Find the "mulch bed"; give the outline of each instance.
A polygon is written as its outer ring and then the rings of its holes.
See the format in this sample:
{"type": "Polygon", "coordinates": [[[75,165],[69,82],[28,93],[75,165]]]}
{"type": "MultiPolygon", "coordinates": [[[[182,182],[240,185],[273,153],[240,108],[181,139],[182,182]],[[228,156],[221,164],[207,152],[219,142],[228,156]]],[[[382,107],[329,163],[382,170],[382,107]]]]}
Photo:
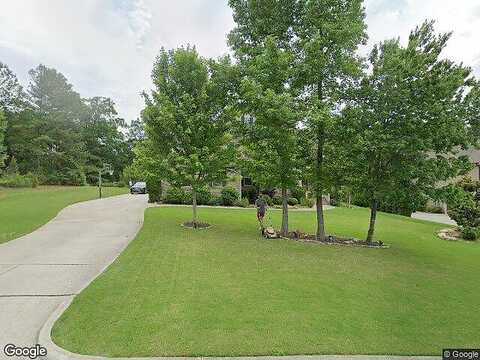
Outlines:
{"type": "Polygon", "coordinates": [[[374,241],[368,244],[366,241],[353,238],[345,238],[333,235],[327,235],[325,241],[321,241],[317,240],[315,235],[303,233],[299,231],[292,231],[294,232],[289,232],[288,236],[285,238],[301,242],[305,242],[318,244],[329,245],[333,245],[354,246],[358,247],[379,248],[389,248],[389,245],[385,245],[382,241],[374,241]]]}
{"type": "Polygon", "coordinates": [[[212,226],[211,225],[211,224],[203,222],[199,222],[197,221],[195,225],[193,222],[194,221],[187,221],[182,224],[183,227],[198,229],[206,229],[212,226]]]}

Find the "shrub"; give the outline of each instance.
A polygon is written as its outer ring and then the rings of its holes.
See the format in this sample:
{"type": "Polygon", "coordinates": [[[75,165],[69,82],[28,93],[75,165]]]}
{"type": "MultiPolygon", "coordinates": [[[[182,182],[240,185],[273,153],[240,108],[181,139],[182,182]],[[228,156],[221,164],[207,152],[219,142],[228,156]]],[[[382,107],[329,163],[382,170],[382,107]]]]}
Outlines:
{"type": "Polygon", "coordinates": [[[313,207],[314,203],[315,203],[314,200],[306,197],[300,201],[300,205],[304,207],[310,208],[313,207]]]}
{"type": "Polygon", "coordinates": [[[218,206],[222,205],[222,197],[217,195],[212,194],[210,201],[209,200],[208,205],[213,206],[218,206]]]}
{"type": "Polygon", "coordinates": [[[448,214],[452,219],[456,221],[459,226],[466,227],[472,227],[470,228],[480,227],[480,205],[473,200],[471,201],[466,201],[462,204],[458,204],[448,210],[448,214]]]}
{"type": "Polygon", "coordinates": [[[0,186],[4,187],[15,188],[32,188],[38,186],[38,179],[35,175],[31,174],[26,175],[14,174],[9,174],[0,178],[0,186]]]}
{"type": "Polygon", "coordinates": [[[288,205],[292,206],[296,206],[299,202],[297,198],[293,197],[289,197],[291,198],[288,198],[288,205]]]}
{"type": "Polygon", "coordinates": [[[306,197],[306,193],[305,189],[299,186],[297,186],[291,190],[291,197],[298,199],[296,200],[300,200],[306,197]]]}
{"type": "MultiPolygon", "coordinates": [[[[210,191],[207,187],[205,187],[197,190],[197,195],[196,193],[197,199],[197,204],[200,205],[209,205],[210,201],[212,197],[212,193],[210,191]]],[[[192,194],[191,191],[187,194],[189,198],[192,198],[192,194]]]]}
{"type": "Polygon", "coordinates": [[[272,199],[274,205],[282,205],[283,200],[281,196],[277,195],[275,195],[272,199]]]}
{"type": "Polygon", "coordinates": [[[441,206],[428,204],[425,207],[424,211],[430,213],[443,214],[444,212],[443,208],[441,206]]]}
{"type": "Polygon", "coordinates": [[[162,184],[161,180],[157,177],[148,177],[146,183],[146,187],[148,194],[148,199],[149,203],[153,203],[161,201],[162,197],[162,184]]]}
{"type": "Polygon", "coordinates": [[[479,230],[478,228],[470,227],[463,227],[462,229],[461,227],[462,238],[465,240],[474,241],[478,239],[479,235],[479,230]]]}
{"type": "Polygon", "coordinates": [[[184,204],[189,201],[188,200],[188,196],[186,192],[181,188],[177,187],[170,187],[166,192],[166,194],[164,200],[166,203],[173,204],[184,204]]]}
{"type": "Polygon", "coordinates": [[[267,194],[263,194],[259,196],[264,199],[268,206],[273,206],[274,204],[272,197],[271,197],[267,194]]]}
{"type": "Polygon", "coordinates": [[[241,207],[245,207],[244,208],[249,206],[249,202],[247,198],[245,197],[241,199],[239,199],[235,202],[235,206],[241,207]]]}
{"type": "Polygon", "coordinates": [[[258,188],[254,185],[244,185],[242,188],[242,196],[248,198],[249,202],[250,203],[254,203],[258,193],[258,188]]]}
{"type": "Polygon", "coordinates": [[[226,187],[222,189],[221,194],[222,201],[222,205],[227,206],[233,206],[235,203],[240,197],[239,192],[235,189],[231,187],[226,187]]]}

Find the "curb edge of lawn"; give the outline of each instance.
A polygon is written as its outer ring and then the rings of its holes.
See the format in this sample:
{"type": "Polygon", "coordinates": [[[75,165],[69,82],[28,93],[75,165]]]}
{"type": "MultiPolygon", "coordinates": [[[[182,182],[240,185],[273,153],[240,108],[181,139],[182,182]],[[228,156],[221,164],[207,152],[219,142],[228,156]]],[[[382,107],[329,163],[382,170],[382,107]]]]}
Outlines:
{"type": "MultiPolygon", "coordinates": [[[[75,297],[88,287],[96,278],[107,270],[116,260],[121,253],[125,250],[141,229],[143,226],[144,216],[138,225],[134,235],[126,245],[118,251],[111,261],[106,264],[91,280],[87,281],[75,295],[70,296],[55,309],[44,324],[41,329],[38,336],[38,343],[47,349],[47,354],[46,358],[52,360],[110,360],[114,359],[121,360],[173,360],[212,359],[221,359],[258,360],[272,360],[276,359],[293,360],[393,360],[438,360],[442,356],[406,356],[384,355],[306,355],[272,356],[249,356],[227,357],[211,357],[207,356],[197,357],[173,356],[168,357],[121,357],[117,358],[89,355],[76,354],[62,348],[53,342],[51,335],[53,327],[56,322],[72,303],[75,297]]],[[[146,206],[150,208],[155,206],[146,206]]]]}

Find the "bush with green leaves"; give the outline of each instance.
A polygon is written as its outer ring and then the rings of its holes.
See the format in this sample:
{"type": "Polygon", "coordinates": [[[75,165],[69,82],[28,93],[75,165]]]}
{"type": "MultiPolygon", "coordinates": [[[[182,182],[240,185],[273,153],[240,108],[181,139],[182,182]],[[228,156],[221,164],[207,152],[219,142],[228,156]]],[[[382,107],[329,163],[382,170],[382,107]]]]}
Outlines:
{"type": "Polygon", "coordinates": [[[273,196],[272,200],[274,205],[282,205],[283,201],[282,197],[278,195],[274,195],[276,196],[273,196]]]}
{"type": "Polygon", "coordinates": [[[290,193],[292,198],[295,198],[300,201],[304,198],[306,197],[306,191],[303,187],[299,186],[298,186],[294,188],[292,188],[290,193]]]}
{"type": "Polygon", "coordinates": [[[22,175],[18,174],[8,174],[0,177],[0,187],[17,188],[33,188],[37,187],[39,182],[37,177],[32,174],[22,175]]]}
{"type": "Polygon", "coordinates": [[[480,232],[480,182],[476,182],[468,179],[463,179],[453,187],[450,191],[448,214],[458,225],[462,234],[462,237],[467,240],[476,240],[480,232]]]}
{"type": "Polygon", "coordinates": [[[179,187],[170,187],[166,192],[164,199],[165,203],[172,204],[185,204],[188,200],[188,195],[186,191],[179,187]]]}
{"type": "Polygon", "coordinates": [[[465,227],[461,227],[462,238],[465,240],[474,241],[478,239],[479,237],[480,232],[479,228],[471,227],[467,227],[469,226],[465,227]]]}
{"type": "Polygon", "coordinates": [[[212,194],[212,195],[209,202],[208,201],[208,205],[213,206],[221,206],[222,204],[222,197],[218,195],[212,194]]]}
{"type": "Polygon", "coordinates": [[[272,197],[267,194],[262,194],[261,193],[260,198],[264,199],[268,206],[272,206],[274,205],[274,201],[273,201],[272,197]]]}
{"type": "Polygon", "coordinates": [[[244,197],[243,198],[236,201],[234,205],[236,206],[245,208],[249,206],[249,202],[248,198],[244,197]]]}
{"type": "MultiPolygon", "coordinates": [[[[197,204],[200,205],[209,205],[213,195],[212,194],[210,190],[206,187],[203,187],[198,189],[196,194],[197,198],[197,204]]],[[[192,193],[190,190],[187,194],[187,196],[189,204],[193,203],[192,197],[192,193]]]]}
{"type": "Polygon", "coordinates": [[[298,205],[299,202],[297,198],[293,197],[289,197],[288,200],[288,205],[293,206],[294,206],[298,205]]]}
{"type": "Polygon", "coordinates": [[[234,205],[236,201],[240,199],[240,195],[238,191],[235,188],[231,187],[226,187],[222,189],[221,193],[222,205],[225,206],[232,206],[234,205]]]}
{"type": "Polygon", "coordinates": [[[300,201],[300,205],[303,207],[311,208],[313,207],[315,203],[313,199],[305,197],[305,198],[300,201]]]}

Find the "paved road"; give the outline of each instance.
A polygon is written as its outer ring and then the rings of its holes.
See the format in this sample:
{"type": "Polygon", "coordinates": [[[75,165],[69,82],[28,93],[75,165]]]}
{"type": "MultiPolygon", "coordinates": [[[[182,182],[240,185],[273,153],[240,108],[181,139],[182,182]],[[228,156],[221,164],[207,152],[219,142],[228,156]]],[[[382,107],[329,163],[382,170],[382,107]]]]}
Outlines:
{"type": "Polygon", "coordinates": [[[39,330],[56,307],[71,295],[77,293],[124,249],[133,238],[143,223],[143,214],[147,204],[147,197],[142,195],[124,195],[75,204],[62,210],[58,216],[43,227],[24,237],[0,245],[0,358],[4,357],[3,350],[4,344],[11,343],[21,346],[33,346],[36,342],[39,330]]]}

